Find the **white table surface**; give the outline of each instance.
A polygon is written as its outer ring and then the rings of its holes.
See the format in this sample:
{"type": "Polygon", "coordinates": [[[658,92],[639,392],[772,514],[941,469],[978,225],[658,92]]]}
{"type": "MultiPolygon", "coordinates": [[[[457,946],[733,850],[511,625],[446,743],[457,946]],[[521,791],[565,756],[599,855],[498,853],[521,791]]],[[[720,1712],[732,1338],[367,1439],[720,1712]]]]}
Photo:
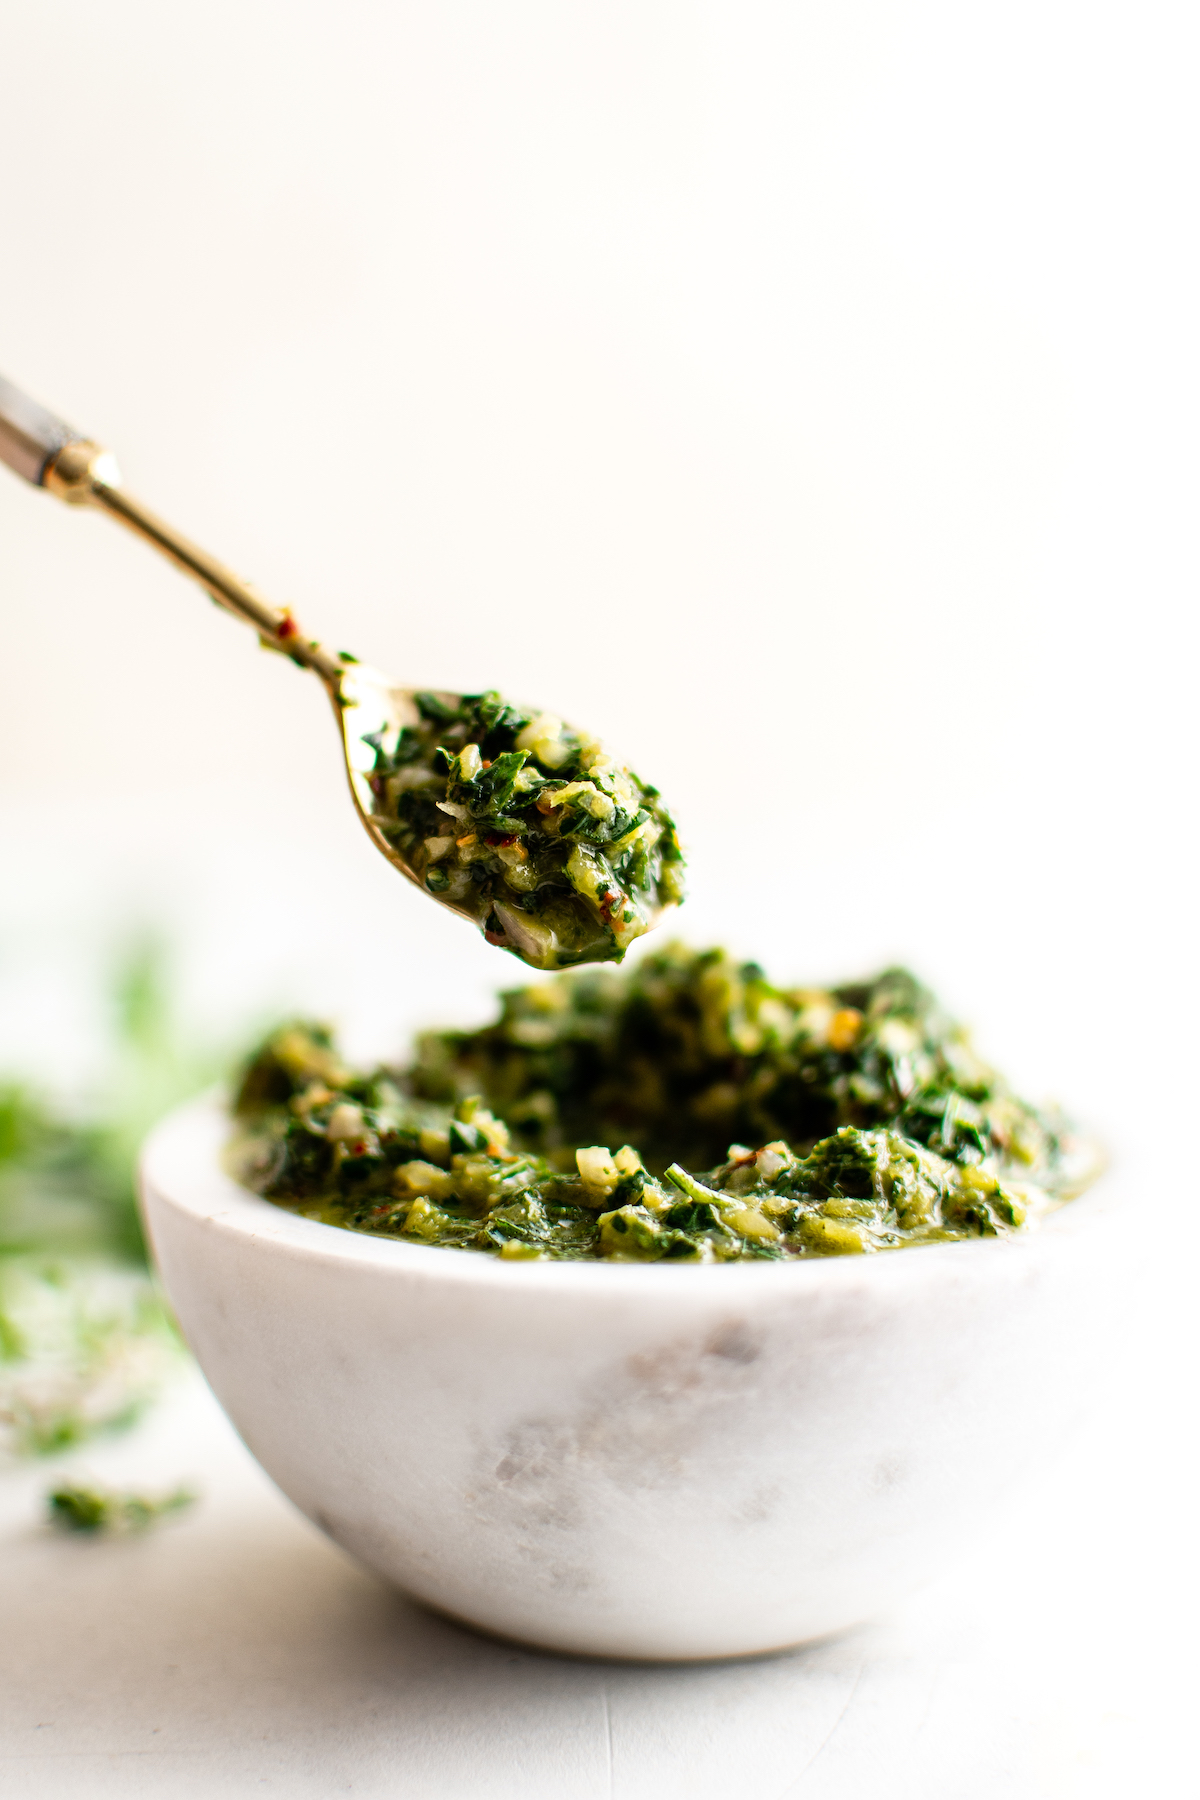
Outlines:
{"type": "Polygon", "coordinates": [[[978,1543],[895,1616],[835,1641],[758,1661],[691,1667],[626,1666],[562,1659],[487,1640],[426,1612],[358,1568],[291,1508],[245,1452],[197,1375],[188,1374],[134,1433],[0,1478],[0,1793],[26,1800],[154,1796],[411,1796],[413,1800],[693,1800],[726,1795],[815,1800],[887,1793],[890,1800],[991,1800],[991,1796],[1194,1796],[1200,1783],[1189,1742],[1197,1671],[1194,1412],[1186,1397],[1198,1347],[1181,1276],[1121,1325],[1128,1337],[1127,1377],[1089,1428],[999,1523],[981,1521],[978,1543]],[[58,1470],[161,1487],[192,1479],[205,1490],[195,1509],[139,1539],[91,1540],[57,1535],[42,1522],[42,1493],[58,1470]]]}

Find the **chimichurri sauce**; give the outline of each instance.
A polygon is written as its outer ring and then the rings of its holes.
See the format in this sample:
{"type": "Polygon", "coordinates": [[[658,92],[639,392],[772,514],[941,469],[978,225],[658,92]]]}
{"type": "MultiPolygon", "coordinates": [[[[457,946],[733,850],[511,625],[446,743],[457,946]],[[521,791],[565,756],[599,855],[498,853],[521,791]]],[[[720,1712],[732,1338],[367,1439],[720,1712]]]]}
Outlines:
{"type": "Polygon", "coordinates": [[[1083,1187],[1095,1172],[1094,1154],[1062,1119],[1015,1096],[920,984],[902,969],[835,989],[776,988],[756,965],[672,944],[628,973],[584,971],[502,995],[499,1019],[478,1031],[428,1033],[405,1069],[351,1070],[324,1027],[295,1022],[276,1031],[247,1063],[234,1104],[239,1127],[230,1156],[239,1178],[267,1198],[313,1219],[364,1232],[518,1258],[698,1262],[852,1254],[1019,1231],[1083,1187]]]}
{"type": "Polygon", "coordinates": [[[415,695],[417,721],[393,735],[367,737],[376,757],[369,781],[373,802],[371,816],[430,894],[480,923],[488,939],[541,970],[592,962],[619,961],[629,946],[683,897],[683,859],[675,827],[656,790],[616,763],[600,744],[548,714],[536,714],[490,692],[457,700],[425,692],[415,695]]]}

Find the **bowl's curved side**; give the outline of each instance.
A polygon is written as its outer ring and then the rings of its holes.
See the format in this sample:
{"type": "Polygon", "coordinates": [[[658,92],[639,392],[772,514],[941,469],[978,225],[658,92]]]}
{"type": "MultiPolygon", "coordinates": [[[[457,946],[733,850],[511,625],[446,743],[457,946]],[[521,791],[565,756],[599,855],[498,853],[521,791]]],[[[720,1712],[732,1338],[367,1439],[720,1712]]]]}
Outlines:
{"type": "Polygon", "coordinates": [[[702,1269],[503,1264],[463,1253],[381,1242],[294,1219],[230,1184],[216,1160],[223,1125],[210,1106],[182,1110],[153,1136],[143,1160],[143,1203],[156,1260],[184,1330],[219,1399],[260,1462],[298,1506],[354,1554],[421,1599],[500,1634],[583,1654],[673,1658],[749,1653],[817,1637],[876,1612],[935,1569],[953,1537],[975,1532],[1026,1469],[1059,1441],[1080,1406],[1112,1296],[1116,1262],[1101,1208],[1073,1228],[1009,1244],[951,1245],[867,1260],[702,1269]]]}

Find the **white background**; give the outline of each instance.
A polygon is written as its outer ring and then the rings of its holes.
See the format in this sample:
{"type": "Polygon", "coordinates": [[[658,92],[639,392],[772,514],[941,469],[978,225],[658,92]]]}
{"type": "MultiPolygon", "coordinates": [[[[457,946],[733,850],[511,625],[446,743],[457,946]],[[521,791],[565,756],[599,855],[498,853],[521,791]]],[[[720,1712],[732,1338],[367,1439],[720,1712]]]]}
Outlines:
{"type": "MultiPolygon", "coordinates": [[[[1195,1182],[1170,1133],[1193,1112],[1198,370],[1196,30],[1183,3],[641,0],[639,4],[215,0],[191,9],[132,0],[29,7],[0,4],[0,370],[117,450],[132,489],[289,605],[314,632],[416,684],[508,688],[602,731],[673,801],[694,862],[686,936],[734,943],[783,979],[849,976],[900,957],[938,985],[1020,1083],[1095,1120],[1138,1179],[1165,1241],[1187,1229],[1195,1182]]],[[[99,961],[121,933],[149,921],[175,936],[190,1015],[210,1033],[295,1003],[340,1017],[358,1044],[394,1048],[414,1018],[482,1017],[489,989],[520,972],[394,878],[353,824],[320,691],[111,525],[0,479],[0,1063],[30,1058],[64,1086],[86,1075],[99,961]]]]}

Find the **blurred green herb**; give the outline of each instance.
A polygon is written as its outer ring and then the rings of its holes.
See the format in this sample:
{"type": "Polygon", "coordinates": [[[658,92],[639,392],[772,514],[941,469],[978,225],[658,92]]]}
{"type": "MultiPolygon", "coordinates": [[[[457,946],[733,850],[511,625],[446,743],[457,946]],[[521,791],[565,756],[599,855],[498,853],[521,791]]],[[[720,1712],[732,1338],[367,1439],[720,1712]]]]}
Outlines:
{"type": "Polygon", "coordinates": [[[168,1494],[155,1497],[76,1484],[63,1484],[47,1494],[47,1507],[51,1521],[64,1530],[96,1534],[112,1534],[142,1531],[166,1516],[192,1505],[198,1496],[191,1490],[182,1488],[168,1494]]]}
{"type": "Polygon", "coordinates": [[[210,1082],[223,1058],[197,1049],[180,1029],[170,998],[166,951],[160,940],[147,935],[132,944],[117,962],[110,987],[110,1032],[94,1103],[87,1112],[71,1110],[12,1080],[0,1086],[0,1451],[24,1455],[50,1452],[137,1417],[180,1354],[178,1340],[150,1281],[135,1199],[134,1166],[138,1144],[151,1124],[173,1103],[210,1082]]]}

